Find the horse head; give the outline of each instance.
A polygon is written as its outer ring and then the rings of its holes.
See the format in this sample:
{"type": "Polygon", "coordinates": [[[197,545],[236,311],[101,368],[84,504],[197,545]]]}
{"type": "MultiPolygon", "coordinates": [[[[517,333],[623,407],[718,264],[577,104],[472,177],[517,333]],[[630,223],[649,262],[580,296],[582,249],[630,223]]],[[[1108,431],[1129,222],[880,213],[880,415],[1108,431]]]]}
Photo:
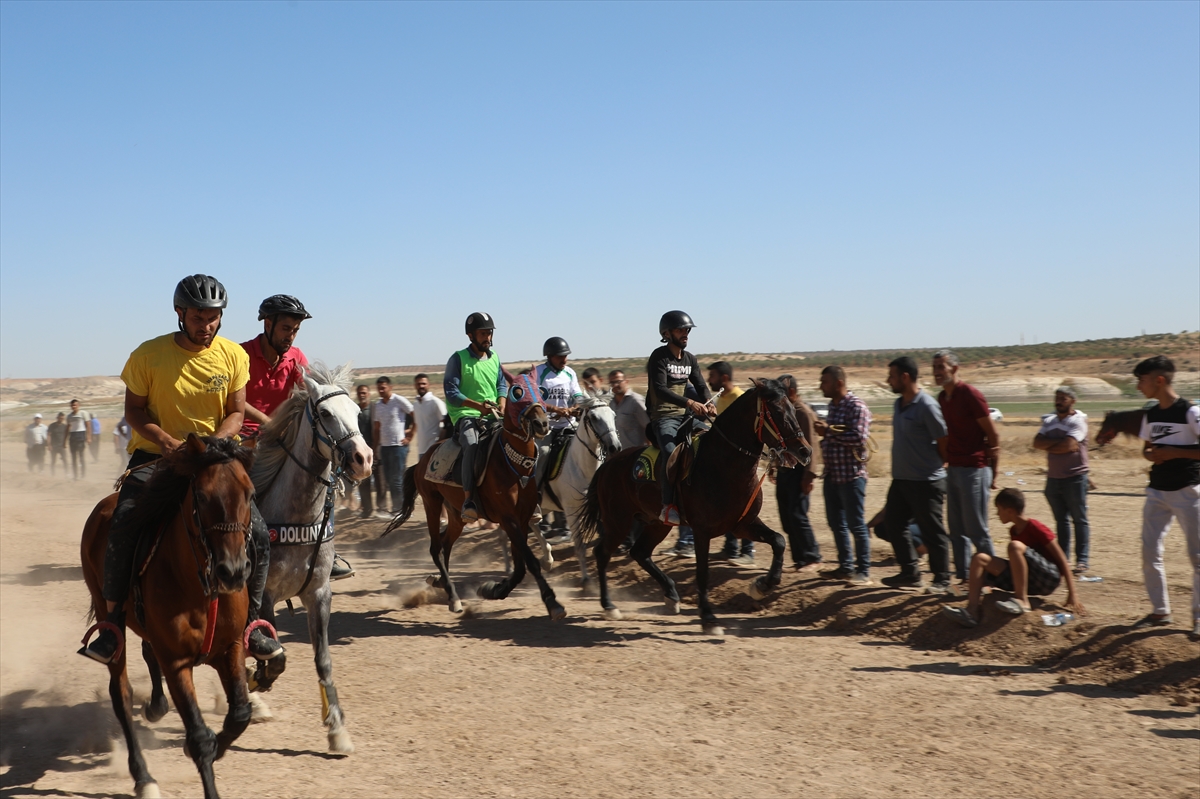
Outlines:
{"type": "Polygon", "coordinates": [[[602,458],[607,458],[622,450],[616,423],[616,414],[605,399],[597,397],[589,397],[580,402],[581,411],[580,426],[582,430],[588,433],[595,439],[587,445],[594,450],[597,445],[600,445],[602,458]]]}
{"type": "Polygon", "coordinates": [[[311,369],[304,379],[308,398],[306,410],[314,437],[313,445],[325,459],[341,465],[346,478],[359,482],[371,473],[373,453],[362,437],[358,424],[359,406],[338,382],[332,379],[327,381],[316,379],[327,375],[311,369]]]}
{"type": "Polygon", "coordinates": [[[1118,434],[1124,434],[1135,438],[1139,435],[1145,415],[1145,408],[1125,411],[1106,411],[1101,427],[1096,436],[1097,447],[1103,447],[1115,439],[1118,434]]]}
{"type": "Polygon", "coordinates": [[[532,377],[528,373],[514,377],[505,370],[505,376],[509,383],[509,389],[504,418],[504,429],[524,439],[541,438],[549,434],[549,419],[540,391],[532,377]]]}
{"type": "Polygon", "coordinates": [[[810,463],[812,452],[811,446],[804,437],[792,403],[779,381],[762,378],[752,379],[759,404],[758,434],[760,441],[777,454],[781,466],[788,468],[799,465],[806,466],[810,463]]]}
{"type": "Polygon", "coordinates": [[[190,517],[185,515],[191,534],[200,538],[203,551],[207,552],[209,573],[219,593],[235,593],[244,589],[251,572],[251,564],[247,549],[250,528],[253,487],[248,471],[254,456],[254,441],[243,447],[230,440],[211,437],[200,437],[193,433],[188,435],[185,445],[163,461],[177,476],[190,478],[192,511],[190,517]]]}

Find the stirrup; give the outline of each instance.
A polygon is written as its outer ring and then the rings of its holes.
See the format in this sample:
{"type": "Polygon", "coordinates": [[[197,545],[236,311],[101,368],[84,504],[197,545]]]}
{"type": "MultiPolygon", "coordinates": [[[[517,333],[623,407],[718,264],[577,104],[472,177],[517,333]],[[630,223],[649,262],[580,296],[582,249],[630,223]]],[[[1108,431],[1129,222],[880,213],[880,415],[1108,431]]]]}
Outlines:
{"type": "Polygon", "coordinates": [[[479,513],[475,503],[471,500],[464,503],[460,516],[464,524],[470,524],[479,521],[479,513]]]}
{"type": "Polygon", "coordinates": [[[355,570],[344,557],[335,554],[331,570],[330,580],[338,580],[348,578],[355,575],[355,570]]]}
{"type": "Polygon", "coordinates": [[[670,526],[676,526],[680,524],[680,517],[677,505],[671,504],[664,506],[659,516],[660,521],[670,526]]]}
{"type": "Polygon", "coordinates": [[[245,652],[260,661],[267,661],[284,654],[284,648],[279,644],[277,632],[269,622],[263,619],[258,619],[248,623],[243,636],[243,647],[245,652]],[[260,657],[251,651],[251,636],[260,629],[266,630],[262,635],[275,643],[278,648],[269,655],[264,657],[260,657]]]}
{"type": "Polygon", "coordinates": [[[82,647],[78,650],[79,654],[103,664],[108,665],[119,659],[124,650],[125,642],[124,633],[118,625],[108,621],[99,621],[89,628],[81,641],[82,647]],[[101,631],[101,637],[97,639],[97,645],[103,638],[103,632],[110,632],[115,636],[117,643],[116,647],[112,654],[106,657],[92,650],[89,644],[90,637],[97,631],[101,631]]]}

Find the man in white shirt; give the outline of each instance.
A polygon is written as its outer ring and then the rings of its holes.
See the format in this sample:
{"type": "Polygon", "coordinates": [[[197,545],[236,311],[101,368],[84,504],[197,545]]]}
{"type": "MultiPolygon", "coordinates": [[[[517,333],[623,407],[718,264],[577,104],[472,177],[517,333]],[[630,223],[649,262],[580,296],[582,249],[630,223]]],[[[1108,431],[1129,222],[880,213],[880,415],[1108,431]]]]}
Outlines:
{"type": "Polygon", "coordinates": [[[423,456],[442,436],[442,422],[447,413],[446,404],[429,390],[430,383],[427,375],[422,373],[414,377],[415,398],[413,415],[415,419],[415,428],[418,447],[418,457],[423,456]]]}
{"type": "Polygon", "coordinates": [[[1055,413],[1044,416],[1041,427],[1033,442],[1033,447],[1046,452],[1048,469],[1044,494],[1055,518],[1057,541],[1068,559],[1071,554],[1072,522],[1074,526],[1076,561],[1074,573],[1081,574],[1087,571],[1089,559],[1090,530],[1087,515],[1088,465],[1087,436],[1087,415],[1074,409],[1077,396],[1074,388],[1064,385],[1055,390],[1055,413]]]}
{"type": "Polygon", "coordinates": [[[372,419],[375,441],[376,457],[383,465],[392,505],[392,514],[398,513],[403,504],[403,481],[406,464],[408,446],[411,441],[414,427],[413,406],[407,399],[393,393],[390,378],[384,375],[375,382],[381,399],[372,406],[372,419]]]}
{"type": "Polygon", "coordinates": [[[26,427],[24,435],[27,450],[28,468],[32,473],[35,469],[40,472],[44,470],[45,461],[48,439],[48,428],[42,421],[43,416],[39,413],[35,413],[31,424],[26,427]]]}

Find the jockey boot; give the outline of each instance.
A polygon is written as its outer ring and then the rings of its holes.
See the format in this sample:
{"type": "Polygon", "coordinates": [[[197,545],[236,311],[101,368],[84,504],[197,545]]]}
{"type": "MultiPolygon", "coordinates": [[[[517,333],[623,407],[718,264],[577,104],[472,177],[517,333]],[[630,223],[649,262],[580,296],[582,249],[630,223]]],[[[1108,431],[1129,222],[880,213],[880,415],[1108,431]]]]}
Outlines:
{"type": "Polygon", "coordinates": [[[117,609],[108,614],[106,621],[116,626],[120,631],[119,635],[111,629],[105,628],[100,629],[95,639],[86,647],[82,647],[78,650],[79,654],[106,665],[110,664],[115,658],[122,646],[125,635],[125,613],[123,609],[117,609]]]}
{"type": "MultiPolygon", "coordinates": [[[[248,585],[249,595],[247,625],[261,618],[260,612],[268,574],[268,565],[258,558],[248,585]]],[[[270,660],[284,653],[282,645],[275,639],[266,634],[261,627],[254,629],[249,638],[249,652],[255,659],[263,661],[270,660]]]]}
{"type": "Polygon", "coordinates": [[[335,553],[330,576],[330,580],[338,580],[354,576],[355,572],[354,568],[342,557],[335,553]]]}

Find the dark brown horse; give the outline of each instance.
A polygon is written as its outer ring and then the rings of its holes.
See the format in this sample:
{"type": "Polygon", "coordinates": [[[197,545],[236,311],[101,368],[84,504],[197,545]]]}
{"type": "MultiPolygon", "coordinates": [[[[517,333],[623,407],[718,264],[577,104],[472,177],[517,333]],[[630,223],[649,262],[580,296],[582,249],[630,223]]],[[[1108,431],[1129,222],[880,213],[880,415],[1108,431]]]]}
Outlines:
{"type": "MultiPolygon", "coordinates": [[[[244,641],[248,601],[246,584],[251,568],[246,546],[253,486],[248,474],[254,451],[228,440],[190,434],[184,446],[160,460],[129,521],[135,528],[158,532],[158,543],[135,569],[137,590],[143,598],[144,618],[135,611],[133,597],[127,604],[128,626],[142,638],[142,653],[152,677],[152,698],[143,711],[149,722],[159,720],[168,710],[161,683],[163,677],[186,728],[185,748],[199,769],[206,798],[218,797],[212,765],[242,733],[251,717],[246,680],[244,641]],[[230,706],[219,735],[205,725],[194,691],[192,667],[207,661],[219,674],[230,706]]],[[[110,664],[109,692],[127,744],[129,768],[139,797],[159,797],[157,784],[147,769],[133,725],[125,648],[110,664]]],[[[98,503],[85,525],[81,545],[82,565],[98,625],[105,624],[106,604],[101,591],[108,532],[117,497],[114,493],[98,503]]]]}
{"type": "MultiPolygon", "coordinates": [[[[785,546],[783,537],[758,519],[762,503],[761,480],[757,477],[758,461],[765,445],[782,468],[808,463],[812,450],[800,431],[793,406],[778,381],[757,379],[753,386],[716,418],[703,440],[687,478],[678,483],[677,495],[682,514],[694,530],[698,600],[701,622],[706,632],[721,633],[708,596],[709,541],[731,532],[742,538],[764,543],[772,548],[772,562],[768,574],[755,581],[748,590],[758,599],[780,584],[785,546]]],[[[586,541],[595,533],[598,537],[593,550],[599,577],[600,601],[607,619],[621,618],[609,597],[606,572],[611,556],[632,530],[637,533],[629,554],[663,587],[669,612],[679,612],[679,596],[674,583],[650,558],[655,548],[668,534],[670,527],[658,520],[662,497],[657,483],[633,480],[634,464],[642,448],[625,450],[601,464],[592,481],[580,525],[574,534],[586,541]]],[[[685,460],[691,450],[682,444],[677,450],[685,460]]]]}
{"type": "MultiPolygon", "coordinates": [[[[508,537],[514,568],[502,581],[483,583],[476,592],[483,599],[504,599],[523,579],[527,569],[533,574],[548,612],[553,619],[565,618],[566,613],[542,574],[541,566],[527,543],[530,519],[538,503],[538,488],[533,477],[538,450],[536,440],[549,432],[548,416],[533,382],[518,378],[524,390],[518,396],[511,391],[498,441],[490,450],[483,481],[473,494],[482,516],[500,525],[508,537]]],[[[439,444],[432,447],[405,475],[403,508],[383,534],[396,529],[411,517],[418,491],[422,499],[430,537],[430,553],[441,575],[435,584],[447,590],[449,609],[456,614],[462,611],[462,603],[449,573],[451,549],[465,526],[460,516],[465,491],[459,486],[430,481],[425,476],[439,444]],[[443,533],[440,521],[443,508],[447,509],[448,525],[443,533]]]]}
{"type": "Polygon", "coordinates": [[[1140,408],[1135,410],[1121,411],[1107,411],[1100,429],[1096,436],[1096,444],[1101,447],[1109,443],[1119,434],[1138,438],[1145,415],[1145,408],[1140,408]]]}

